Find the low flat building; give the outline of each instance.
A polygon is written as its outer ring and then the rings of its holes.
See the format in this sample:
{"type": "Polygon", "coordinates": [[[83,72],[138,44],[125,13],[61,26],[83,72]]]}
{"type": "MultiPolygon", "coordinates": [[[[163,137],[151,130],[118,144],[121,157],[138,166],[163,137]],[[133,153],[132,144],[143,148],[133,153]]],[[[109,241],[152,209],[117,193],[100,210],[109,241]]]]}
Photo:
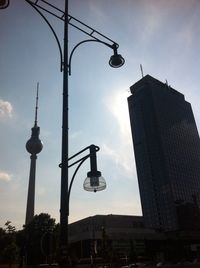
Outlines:
{"type": "Polygon", "coordinates": [[[69,241],[71,245],[71,249],[78,259],[83,259],[87,258],[96,259],[103,259],[108,262],[117,258],[125,261],[125,263],[135,256],[142,256],[146,255],[147,248],[149,248],[157,250],[158,246],[164,239],[164,235],[151,229],[144,228],[143,220],[143,216],[115,215],[109,214],[111,215],[98,215],[86,218],[69,225],[69,241]]]}

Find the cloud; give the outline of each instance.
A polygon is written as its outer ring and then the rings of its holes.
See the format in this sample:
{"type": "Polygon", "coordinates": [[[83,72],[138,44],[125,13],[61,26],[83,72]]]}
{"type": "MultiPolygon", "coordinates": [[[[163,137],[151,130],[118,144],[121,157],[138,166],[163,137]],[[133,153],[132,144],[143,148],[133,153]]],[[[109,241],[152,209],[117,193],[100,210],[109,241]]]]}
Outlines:
{"type": "Polygon", "coordinates": [[[11,180],[12,175],[7,173],[7,172],[0,171],[0,181],[6,181],[7,182],[11,180]]]}
{"type": "Polygon", "coordinates": [[[0,118],[4,118],[9,117],[11,118],[12,116],[13,108],[10,102],[2,100],[1,98],[0,100],[0,118]]]}
{"type": "MultiPolygon", "coordinates": [[[[199,10],[200,4],[198,0],[192,0],[190,1],[186,0],[176,1],[154,0],[141,0],[140,4],[142,8],[141,17],[138,21],[139,27],[138,27],[141,40],[149,43],[154,40],[155,44],[156,42],[155,38],[159,38],[159,40],[166,39],[166,36],[174,47],[177,41],[185,47],[190,46],[193,40],[197,35],[199,18],[199,10]],[[142,31],[140,30],[142,26],[142,31]],[[163,35],[163,37],[160,36],[163,35]]],[[[165,42],[168,46],[169,44],[165,42]]]]}
{"type": "Polygon", "coordinates": [[[123,174],[127,176],[130,176],[131,178],[136,176],[136,173],[134,172],[135,168],[134,169],[135,166],[132,148],[132,144],[129,144],[129,146],[125,146],[124,144],[120,145],[120,147],[116,148],[117,147],[112,147],[106,144],[103,144],[101,147],[101,153],[108,157],[114,162],[116,167],[119,169],[123,170],[123,174]]]}

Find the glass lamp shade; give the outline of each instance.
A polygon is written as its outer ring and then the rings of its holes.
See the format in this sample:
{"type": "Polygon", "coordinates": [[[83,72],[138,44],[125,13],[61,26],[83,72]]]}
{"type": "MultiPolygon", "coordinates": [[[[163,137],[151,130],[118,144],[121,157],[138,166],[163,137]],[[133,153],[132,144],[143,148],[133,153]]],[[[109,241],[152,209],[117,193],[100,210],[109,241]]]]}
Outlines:
{"type": "Polygon", "coordinates": [[[1,9],[6,8],[9,4],[9,0],[0,0],[0,7],[1,9]]]}
{"type": "Polygon", "coordinates": [[[98,171],[94,173],[90,172],[88,172],[87,177],[84,182],[83,186],[84,190],[92,192],[95,192],[104,190],[106,187],[106,183],[105,179],[101,176],[101,172],[98,171]]]}
{"type": "Polygon", "coordinates": [[[118,68],[120,67],[125,63],[125,59],[119,54],[115,54],[111,56],[109,61],[109,65],[114,68],[118,68]]]}

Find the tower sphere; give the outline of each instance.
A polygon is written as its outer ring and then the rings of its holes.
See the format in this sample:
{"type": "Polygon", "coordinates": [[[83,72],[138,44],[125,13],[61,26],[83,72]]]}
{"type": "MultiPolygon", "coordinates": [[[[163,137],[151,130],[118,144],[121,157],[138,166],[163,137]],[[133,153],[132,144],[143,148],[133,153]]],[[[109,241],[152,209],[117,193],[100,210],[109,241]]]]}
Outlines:
{"type": "Polygon", "coordinates": [[[27,141],[26,146],[27,151],[31,154],[37,154],[41,152],[43,148],[43,144],[41,140],[39,138],[35,137],[32,137],[27,141]]]}

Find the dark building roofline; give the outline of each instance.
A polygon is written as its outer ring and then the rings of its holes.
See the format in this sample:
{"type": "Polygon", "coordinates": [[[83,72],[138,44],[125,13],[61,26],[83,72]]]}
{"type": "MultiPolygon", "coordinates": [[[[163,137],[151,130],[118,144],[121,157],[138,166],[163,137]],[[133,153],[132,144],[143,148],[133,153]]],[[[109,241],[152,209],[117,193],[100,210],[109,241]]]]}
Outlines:
{"type": "Polygon", "coordinates": [[[127,218],[129,217],[135,220],[137,220],[142,221],[143,217],[144,216],[134,215],[129,215],[113,214],[109,214],[105,215],[101,214],[97,214],[97,215],[90,216],[76,221],[69,223],[71,224],[83,221],[90,219],[101,218],[105,218],[103,219],[111,217],[114,218],[118,218],[120,217],[127,218]]]}
{"type": "Polygon", "coordinates": [[[171,90],[171,92],[176,94],[180,97],[184,99],[184,95],[179,92],[173,88],[169,85],[168,85],[167,81],[164,83],[153,77],[148,74],[145,76],[130,87],[130,90],[132,94],[134,94],[148,84],[153,85],[153,84],[160,85],[161,87],[165,86],[167,89],[171,90]]]}

